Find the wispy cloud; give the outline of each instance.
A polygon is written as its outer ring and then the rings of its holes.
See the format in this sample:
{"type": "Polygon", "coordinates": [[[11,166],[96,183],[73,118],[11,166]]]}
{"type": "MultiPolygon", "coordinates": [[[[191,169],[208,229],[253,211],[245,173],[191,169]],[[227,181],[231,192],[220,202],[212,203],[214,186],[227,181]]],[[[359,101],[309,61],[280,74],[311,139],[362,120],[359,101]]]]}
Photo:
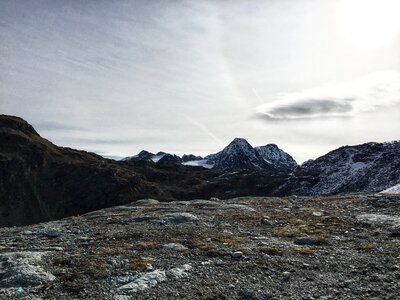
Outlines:
{"type": "Polygon", "coordinates": [[[204,133],[210,137],[220,145],[224,145],[224,142],[219,138],[209,129],[203,124],[190,117],[186,115],[184,115],[185,119],[202,131],[204,133]]]}
{"type": "Polygon", "coordinates": [[[279,94],[271,103],[263,104],[257,107],[257,113],[267,119],[283,120],[294,119],[324,118],[329,117],[345,117],[354,116],[364,112],[370,112],[378,109],[392,106],[400,103],[400,72],[394,71],[381,72],[373,73],[353,81],[336,84],[332,84],[292,93],[279,94]]]}

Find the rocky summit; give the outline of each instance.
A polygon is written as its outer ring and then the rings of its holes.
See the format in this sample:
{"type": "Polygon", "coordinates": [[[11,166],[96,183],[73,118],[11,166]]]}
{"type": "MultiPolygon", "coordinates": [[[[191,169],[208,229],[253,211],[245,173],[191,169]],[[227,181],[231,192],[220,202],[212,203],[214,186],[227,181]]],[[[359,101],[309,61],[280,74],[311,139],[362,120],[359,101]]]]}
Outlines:
{"type": "Polygon", "coordinates": [[[213,164],[214,168],[226,170],[248,169],[265,170],[271,170],[275,169],[272,163],[264,159],[260,153],[253,148],[245,139],[241,138],[235,138],[232,142],[221,151],[215,154],[212,154],[204,158],[210,163],[213,164]]]}
{"type": "Polygon", "coordinates": [[[400,288],[400,195],[370,194],[354,196],[260,198],[248,197],[223,200],[215,198],[204,200],[162,202],[152,199],[144,199],[128,204],[50,222],[27,226],[0,229],[0,299],[69,300],[85,299],[116,300],[145,299],[353,299],[397,299],[400,288]]]}

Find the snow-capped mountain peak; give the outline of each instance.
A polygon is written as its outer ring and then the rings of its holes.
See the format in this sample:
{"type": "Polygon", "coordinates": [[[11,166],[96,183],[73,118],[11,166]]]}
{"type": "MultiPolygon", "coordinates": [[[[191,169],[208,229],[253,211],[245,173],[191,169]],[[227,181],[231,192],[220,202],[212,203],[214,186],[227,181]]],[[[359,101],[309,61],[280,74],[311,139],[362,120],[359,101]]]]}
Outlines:
{"type": "Polygon", "coordinates": [[[210,155],[206,157],[207,161],[213,164],[215,168],[227,170],[245,169],[268,170],[273,169],[273,166],[262,158],[260,154],[243,138],[235,138],[232,142],[221,151],[215,154],[210,155]]]}

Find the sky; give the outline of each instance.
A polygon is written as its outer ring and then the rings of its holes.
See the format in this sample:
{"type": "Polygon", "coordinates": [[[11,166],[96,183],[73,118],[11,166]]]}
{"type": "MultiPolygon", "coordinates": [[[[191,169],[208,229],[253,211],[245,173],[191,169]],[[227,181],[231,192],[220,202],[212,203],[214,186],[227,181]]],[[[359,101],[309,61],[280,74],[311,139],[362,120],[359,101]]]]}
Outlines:
{"type": "Polygon", "coordinates": [[[400,140],[400,19],[397,15],[400,5],[399,0],[265,0],[261,1],[217,0],[176,1],[162,0],[133,1],[85,0],[1,0],[0,5],[0,113],[20,116],[33,125],[42,136],[59,145],[95,152],[103,156],[122,157],[134,155],[143,149],[153,152],[164,151],[179,154],[189,153],[204,155],[219,151],[237,136],[245,138],[254,146],[274,143],[292,155],[299,163],[322,155],[338,147],[373,141],[379,142],[400,140]]]}

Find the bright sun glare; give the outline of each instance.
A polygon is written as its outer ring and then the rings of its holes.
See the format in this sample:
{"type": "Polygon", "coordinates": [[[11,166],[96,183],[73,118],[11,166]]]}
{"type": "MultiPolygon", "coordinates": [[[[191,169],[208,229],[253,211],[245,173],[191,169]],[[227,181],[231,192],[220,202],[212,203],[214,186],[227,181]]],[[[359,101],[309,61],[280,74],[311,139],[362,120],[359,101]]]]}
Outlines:
{"type": "Polygon", "coordinates": [[[385,45],[393,41],[400,33],[400,0],[341,0],[338,5],[336,18],[340,30],[346,40],[360,48],[377,48],[385,45]]]}

